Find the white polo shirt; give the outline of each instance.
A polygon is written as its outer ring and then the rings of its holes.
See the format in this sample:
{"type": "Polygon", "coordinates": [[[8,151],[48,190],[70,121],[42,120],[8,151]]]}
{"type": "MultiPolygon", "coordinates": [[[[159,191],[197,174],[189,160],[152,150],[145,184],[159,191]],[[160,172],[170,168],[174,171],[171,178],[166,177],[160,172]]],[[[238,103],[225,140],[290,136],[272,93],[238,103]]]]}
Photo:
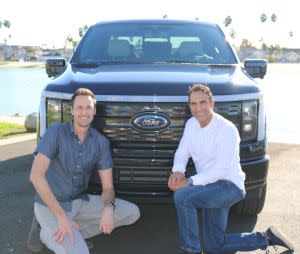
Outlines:
{"type": "Polygon", "coordinates": [[[215,182],[222,179],[231,181],[238,186],[241,190],[245,191],[244,183],[245,179],[245,175],[240,166],[239,147],[240,139],[238,131],[231,121],[229,121],[220,115],[214,112],[211,122],[205,127],[201,128],[200,124],[195,117],[190,118],[187,122],[180,142],[174,158],[174,164],[172,170],[174,172],[178,171],[184,173],[186,170],[186,166],[189,158],[192,157],[196,168],[197,174],[192,177],[194,185],[204,185],[215,182]]]}

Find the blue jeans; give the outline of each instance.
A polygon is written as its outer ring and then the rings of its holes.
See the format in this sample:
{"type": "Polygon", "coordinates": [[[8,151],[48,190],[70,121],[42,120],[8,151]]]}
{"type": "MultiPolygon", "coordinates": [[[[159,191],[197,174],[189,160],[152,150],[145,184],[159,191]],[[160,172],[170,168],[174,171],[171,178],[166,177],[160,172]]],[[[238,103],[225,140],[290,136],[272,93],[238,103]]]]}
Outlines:
{"type": "Polygon", "coordinates": [[[180,247],[189,252],[198,252],[202,251],[202,246],[200,246],[199,231],[197,209],[202,208],[203,234],[203,239],[206,251],[213,254],[219,254],[224,252],[245,251],[249,251],[259,249],[266,249],[268,246],[268,242],[265,236],[261,232],[251,233],[238,233],[226,234],[226,230],[229,208],[236,203],[244,198],[245,193],[229,180],[220,180],[212,184],[204,185],[191,186],[180,189],[174,193],[174,201],[176,206],[179,226],[180,247]]]}

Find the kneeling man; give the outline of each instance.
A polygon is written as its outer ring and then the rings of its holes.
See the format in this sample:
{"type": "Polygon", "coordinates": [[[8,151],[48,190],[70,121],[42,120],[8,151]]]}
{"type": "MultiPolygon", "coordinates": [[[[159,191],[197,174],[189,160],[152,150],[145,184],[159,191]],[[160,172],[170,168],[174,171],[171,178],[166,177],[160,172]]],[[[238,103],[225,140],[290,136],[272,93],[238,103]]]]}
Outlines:
{"type": "Polygon", "coordinates": [[[112,169],[113,163],[108,140],[94,129],[90,125],[96,112],[96,100],[94,94],[88,89],[79,88],[72,97],[72,109],[73,121],[49,126],[36,149],[36,155],[31,170],[30,179],[36,191],[34,207],[34,213],[41,227],[40,236],[41,241],[50,249],[56,253],[87,254],[89,250],[84,239],[94,236],[100,233],[109,234],[118,226],[129,225],[137,221],[140,215],[138,207],[126,201],[115,198],[112,176],[112,169]],[[94,168],[98,169],[102,186],[102,196],[86,194],[88,183],[94,168]]]}
{"type": "Polygon", "coordinates": [[[293,246],[285,236],[274,227],[270,227],[266,232],[225,234],[226,229],[229,209],[233,205],[244,198],[245,194],[245,190],[244,185],[245,175],[240,166],[239,147],[240,139],[238,131],[232,123],[213,111],[214,101],[210,90],[206,85],[197,84],[190,87],[189,94],[189,106],[193,117],[188,120],[185,127],[184,133],[174,158],[173,172],[170,177],[168,183],[169,188],[174,192],[174,201],[176,206],[179,226],[180,247],[184,250],[184,253],[201,253],[204,247],[200,245],[199,234],[197,209],[202,209],[203,233],[203,238],[206,249],[209,253],[218,254],[226,252],[247,251],[259,249],[265,249],[270,245],[277,245],[293,250],[293,246]],[[186,165],[191,156],[193,160],[198,174],[186,179],[185,174],[186,165]]]}

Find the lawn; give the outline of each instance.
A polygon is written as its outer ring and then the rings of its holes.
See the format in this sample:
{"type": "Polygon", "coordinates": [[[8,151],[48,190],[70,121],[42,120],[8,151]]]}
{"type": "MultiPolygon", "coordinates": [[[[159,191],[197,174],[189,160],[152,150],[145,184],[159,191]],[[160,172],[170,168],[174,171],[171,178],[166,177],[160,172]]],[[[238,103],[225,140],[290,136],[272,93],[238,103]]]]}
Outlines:
{"type": "Polygon", "coordinates": [[[14,123],[0,122],[0,139],[12,138],[13,137],[22,136],[28,134],[29,134],[23,125],[15,124],[14,123]]]}

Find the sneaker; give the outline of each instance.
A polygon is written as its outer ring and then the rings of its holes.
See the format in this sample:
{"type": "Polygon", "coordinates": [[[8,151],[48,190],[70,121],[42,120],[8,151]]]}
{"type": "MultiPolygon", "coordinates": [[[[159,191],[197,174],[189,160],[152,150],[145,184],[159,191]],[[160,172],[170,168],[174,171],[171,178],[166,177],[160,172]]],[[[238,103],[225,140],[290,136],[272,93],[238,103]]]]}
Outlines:
{"type": "Polygon", "coordinates": [[[35,216],[33,218],[31,227],[29,235],[27,242],[27,246],[29,250],[34,253],[40,253],[44,251],[45,247],[43,243],[41,242],[40,237],[40,226],[35,216]]]}
{"type": "Polygon", "coordinates": [[[281,246],[286,248],[293,252],[294,250],[294,248],[292,244],[285,235],[273,226],[270,226],[265,233],[269,241],[269,245],[272,246],[276,245],[277,246],[281,246]]]}

